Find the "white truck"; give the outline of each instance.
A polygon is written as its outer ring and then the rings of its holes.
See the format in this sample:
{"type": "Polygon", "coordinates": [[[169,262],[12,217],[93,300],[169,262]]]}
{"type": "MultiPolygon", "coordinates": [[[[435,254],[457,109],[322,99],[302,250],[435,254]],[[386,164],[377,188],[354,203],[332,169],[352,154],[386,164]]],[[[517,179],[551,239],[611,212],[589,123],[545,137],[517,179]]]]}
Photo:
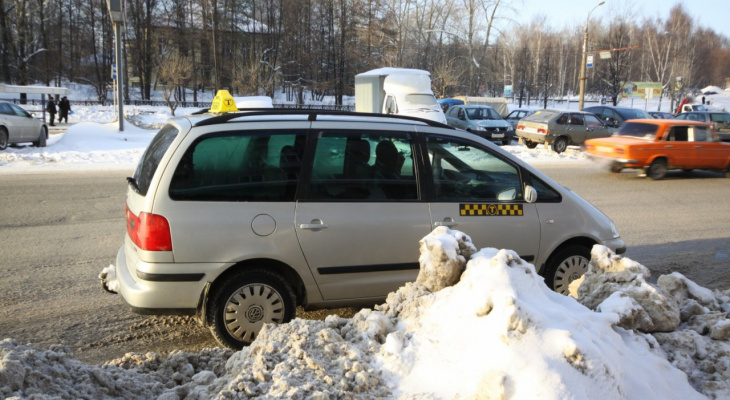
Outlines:
{"type": "Polygon", "coordinates": [[[437,102],[431,87],[430,73],[424,70],[397,68],[381,68],[355,75],[355,110],[359,112],[393,114],[417,117],[431,120],[446,124],[446,119],[442,110],[437,102]]]}

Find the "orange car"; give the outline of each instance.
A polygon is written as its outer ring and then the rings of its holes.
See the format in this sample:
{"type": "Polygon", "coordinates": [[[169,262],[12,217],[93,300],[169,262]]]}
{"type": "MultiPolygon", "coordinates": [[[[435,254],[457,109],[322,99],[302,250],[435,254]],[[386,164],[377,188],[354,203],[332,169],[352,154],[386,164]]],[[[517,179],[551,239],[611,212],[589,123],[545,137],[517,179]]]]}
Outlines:
{"type": "Polygon", "coordinates": [[[730,179],[730,143],[719,141],[717,134],[712,130],[709,124],[680,120],[638,119],[625,122],[612,137],[592,139],[585,142],[586,150],[590,158],[606,161],[612,172],[618,172],[625,168],[635,168],[644,169],[646,175],[656,180],[664,177],[668,169],[706,169],[724,172],[730,179]]]}

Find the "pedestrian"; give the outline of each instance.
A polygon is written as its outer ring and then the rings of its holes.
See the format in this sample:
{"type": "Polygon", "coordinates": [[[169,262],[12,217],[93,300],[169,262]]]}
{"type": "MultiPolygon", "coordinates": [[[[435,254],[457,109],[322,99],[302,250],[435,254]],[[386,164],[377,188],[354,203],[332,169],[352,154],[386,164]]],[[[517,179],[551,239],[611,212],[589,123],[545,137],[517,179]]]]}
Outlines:
{"type": "Polygon", "coordinates": [[[58,105],[59,120],[58,118],[59,123],[63,122],[65,120],[66,123],[68,123],[68,116],[71,109],[70,103],[66,96],[64,96],[60,101],[58,105]]]}
{"type": "Polygon", "coordinates": [[[52,95],[49,95],[49,100],[46,109],[50,116],[50,126],[55,126],[54,122],[57,111],[56,105],[55,103],[52,95]]]}

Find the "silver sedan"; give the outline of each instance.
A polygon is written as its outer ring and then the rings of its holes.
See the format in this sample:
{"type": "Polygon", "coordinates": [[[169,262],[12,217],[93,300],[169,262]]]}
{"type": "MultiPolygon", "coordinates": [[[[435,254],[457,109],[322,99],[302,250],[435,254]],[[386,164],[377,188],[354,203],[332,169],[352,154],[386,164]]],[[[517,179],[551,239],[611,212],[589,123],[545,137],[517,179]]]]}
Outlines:
{"type": "Polygon", "coordinates": [[[5,150],[11,144],[27,142],[32,142],[34,146],[41,147],[45,147],[48,136],[48,129],[45,123],[35,117],[22,108],[12,103],[5,101],[0,101],[0,150],[5,150]]]}

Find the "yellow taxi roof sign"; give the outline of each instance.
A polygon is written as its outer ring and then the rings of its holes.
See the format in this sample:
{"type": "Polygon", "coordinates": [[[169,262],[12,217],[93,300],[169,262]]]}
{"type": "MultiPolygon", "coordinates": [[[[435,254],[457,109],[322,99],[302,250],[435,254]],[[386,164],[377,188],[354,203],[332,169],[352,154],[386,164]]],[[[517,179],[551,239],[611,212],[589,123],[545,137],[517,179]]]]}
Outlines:
{"type": "Polygon", "coordinates": [[[218,90],[213,100],[211,107],[209,111],[212,113],[223,113],[234,112],[238,111],[236,106],[235,101],[231,95],[228,90],[218,90]]]}

